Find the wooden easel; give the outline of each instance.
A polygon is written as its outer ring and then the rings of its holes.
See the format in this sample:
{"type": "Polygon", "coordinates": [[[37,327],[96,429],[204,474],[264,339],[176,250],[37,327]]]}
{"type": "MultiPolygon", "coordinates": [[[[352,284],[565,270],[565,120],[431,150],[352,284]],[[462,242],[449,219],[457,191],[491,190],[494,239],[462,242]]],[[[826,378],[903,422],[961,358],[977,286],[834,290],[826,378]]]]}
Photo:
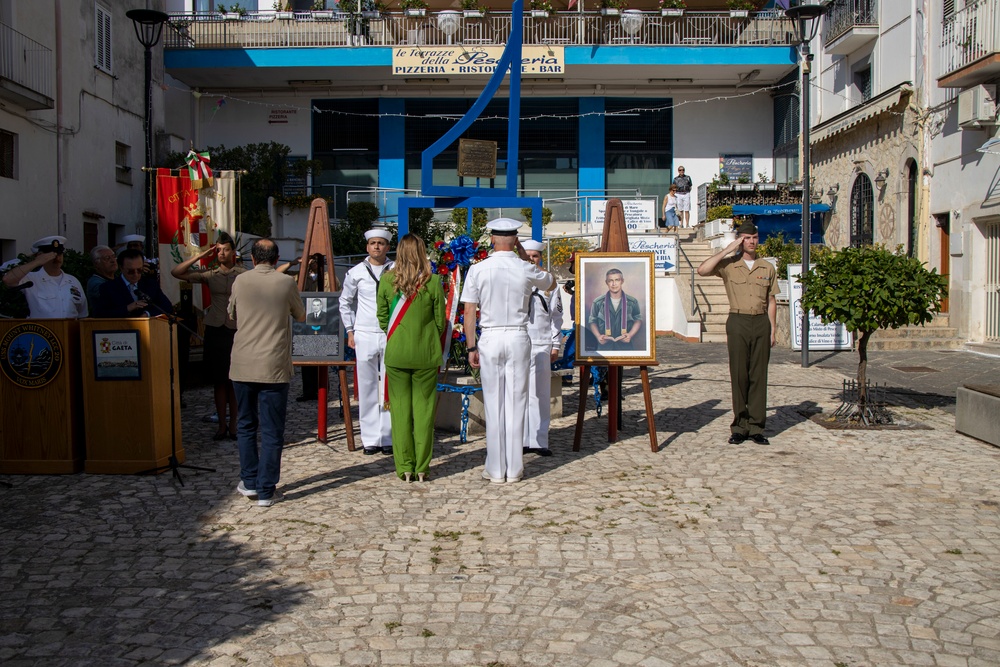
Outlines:
{"type": "MultiPolygon", "coordinates": [[[[573,451],[579,451],[586,408],[588,380],[591,366],[606,366],[608,370],[608,443],[618,442],[618,421],[621,404],[619,388],[620,375],[622,366],[640,366],[651,451],[657,453],[658,447],[648,373],[648,368],[651,364],[645,361],[633,364],[617,361],[613,363],[589,361],[580,363],[580,396],[574,440],[573,451]]],[[[623,207],[620,199],[609,199],[606,206],[600,252],[629,252],[628,236],[623,207]]],[[[577,313],[577,317],[583,317],[582,313],[577,313]]],[[[581,346],[583,338],[579,337],[581,346]]]]}
{"type": "MultiPolygon", "coordinates": [[[[318,253],[324,257],[323,269],[317,277],[317,286],[315,291],[338,291],[338,284],[335,273],[327,201],[317,197],[311,204],[308,223],[298,278],[298,287],[300,292],[306,291],[309,258],[318,253]]],[[[355,362],[296,362],[295,365],[317,368],[318,439],[325,444],[327,431],[327,404],[329,368],[333,366],[337,368],[341,389],[341,401],[349,451],[355,451],[355,446],[352,419],[350,412],[350,394],[347,390],[346,368],[355,366],[355,362]]]]}

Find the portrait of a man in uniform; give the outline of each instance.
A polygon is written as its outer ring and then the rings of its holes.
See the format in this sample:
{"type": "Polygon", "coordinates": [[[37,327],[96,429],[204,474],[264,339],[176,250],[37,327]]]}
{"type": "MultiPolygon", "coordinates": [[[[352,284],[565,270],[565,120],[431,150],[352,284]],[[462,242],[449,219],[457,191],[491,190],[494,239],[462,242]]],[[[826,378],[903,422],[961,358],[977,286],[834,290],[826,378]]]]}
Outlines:
{"type": "Polygon", "coordinates": [[[653,321],[653,272],[654,262],[652,253],[581,253],[578,259],[577,273],[578,279],[576,321],[578,340],[584,343],[578,347],[578,360],[623,358],[632,359],[654,358],[653,346],[654,326],[653,321]]]}

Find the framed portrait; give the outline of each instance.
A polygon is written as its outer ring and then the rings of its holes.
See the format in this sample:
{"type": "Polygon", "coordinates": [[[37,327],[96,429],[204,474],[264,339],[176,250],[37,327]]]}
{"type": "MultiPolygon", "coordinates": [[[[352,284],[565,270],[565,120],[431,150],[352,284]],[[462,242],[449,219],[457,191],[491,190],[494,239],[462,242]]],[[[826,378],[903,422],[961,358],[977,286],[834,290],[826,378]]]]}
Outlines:
{"type": "Polygon", "coordinates": [[[94,373],[95,380],[141,380],[142,376],[139,335],[138,330],[96,330],[92,332],[95,368],[94,373]]]}
{"type": "Polygon", "coordinates": [[[304,292],[300,294],[306,313],[306,321],[292,323],[292,358],[297,361],[344,361],[344,342],[339,312],[339,304],[340,292],[304,292]]]}
{"type": "Polygon", "coordinates": [[[620,362],[636,365],[655,362],[655,292],[654,278],[655,254],[650,252],[608,253],[576,253],[575,273],[577,285],[575,310],[577,318],[576,327],[576,362],[620,362]]]}

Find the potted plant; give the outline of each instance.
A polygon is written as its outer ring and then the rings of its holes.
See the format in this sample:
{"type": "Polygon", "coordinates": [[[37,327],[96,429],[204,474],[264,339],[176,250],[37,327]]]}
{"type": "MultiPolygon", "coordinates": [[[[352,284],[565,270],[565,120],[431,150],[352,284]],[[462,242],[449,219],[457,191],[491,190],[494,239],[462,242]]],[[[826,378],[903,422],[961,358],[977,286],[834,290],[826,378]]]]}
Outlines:
{"type": "Polygon", "coordinates": [[[739,176],[735,185],[735,189],[738,191],[754,191],[754,184],[750,181],[750,177],[746,175],[739,176]]]}
{"type": "Polygon", "coordinates": [[[628,3],[628,0],[601,0],[600,11],[603,16],[615,16],[619,15],[621,10],[627,7],[628,3]]]}
{"type": "Polygon", "coordinates": [[[733,18],[745,18],[749,16],[749,11],[758,9],[757,8],[756,4],[750,0],[727,0],[727,7],[730,11],[730,16],[733,18]]]}
{"type": "Polygon", "coordinates": [[[661,16],[668,17],[679,17],[683,15],[686,7],[686,3],[685,0],[659,0],[659,5],[661,12],[661,16]]]}
{"type": "Polygon", "coordinates": [[[379,0],[364,0],[361,4],[361,14],[364,19],[376,19],[380,18],[385,10],[385,5],[379,0]]]}
{"type": "Polygon", "coordinates": [[[312,17],[318,19],[332,19],[334,15],[334,10],[327,10],[325,4],[325,0],[314,0],[312,7],[312,17]]]}
{"type": "Polygon", "coordinates": [[[760,192],[772,192],[777,191],[778,185],[773,180],[769,180],[766,172],[760,172],[758,175],[758,182],[757,187],[760,192]]]}
{"type": "Polygon", "coordinates": [[[547,18],[553,10],[553,6],[549,0],[531,0],[530,4],[531,14],[532,18],[547,18]]]}
{"type": "Polygon", "coordinates": [[[481,18],[485,16],[486,11],[486,7],[479,5],[478,0],[461,0],[460,5],[463,12],[463,16],[466,18],[481,18]]]}
{"type": "Polygon", "coordinates": [[[290,2],[283,2],[280,0],[276,0],[273,4],[273,8],[275,12],[275,15],[278,20],[292,20],[294,17],[294,12],[292,11],[290,2]]]}
{"type": "Polygon", "coordinates": [[[405,15],[409,17],[422,17],[426,16],[426,12],[428,5],[425,0],[401,0],[400,6],[403,10],[405,15]]]}
{"type": "Polygon", "coordinates": [[[220,11],[224,20],[240,20],[248,11],[238,3],[235,3],[227,8],[223,5],[220,5],[220,11]]]}

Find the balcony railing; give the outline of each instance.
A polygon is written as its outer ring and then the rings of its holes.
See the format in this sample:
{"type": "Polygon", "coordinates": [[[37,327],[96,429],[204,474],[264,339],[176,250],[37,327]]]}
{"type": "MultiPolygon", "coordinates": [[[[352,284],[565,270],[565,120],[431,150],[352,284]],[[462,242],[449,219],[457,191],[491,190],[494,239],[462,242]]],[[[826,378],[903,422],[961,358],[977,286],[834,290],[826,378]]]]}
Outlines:
{"type": "Polygon", "coordinates": [[[831,42],[853,28],[858,26],[873,27],[878,26],[878,0],[836,0],[824,16],[823,33],[823,40],[825,44],[831,42]]]}
{"type": "Polygon", "coordinates": [[[944,21],[938,61],[940,65],[939,77],[955,72],[988,55],[1000,51],[1000,13],[996,0],[980,0],[956,12],[944,21]]]}
{"type": "MultiPolygon", "coordinates": [[[[289,19],[278,19],[273,12],[250,13],[237,20],[225,19],[220,14],[179,14],[171,16],[165,42],[167,49],[317,47],[342,46],[390,46],[413,45],[426,46],[503,44],[510,32],[512,13],[490,12],[483,18],[464,18],[458,12],[454,34],[448,35],[439,26],[440,13],[411,18],[400,13],[384,13],[368,19],[358,14],[297,12],[289,19]]],[[[749,18],[732,18],[728,12],[686,12],[682,17],[664,17],[658,12],[629,13],[634,17],[623,22],[623,16],[603,16],[598,13],[563,12],[544,17],[524,16],[524,45],[662,45],[693,46],[788,45],[793,43],[793,26],[780,11],[752,12],[749,18]]]]}
{"type": "MultiPolygon", "coordinates": [[[[52,108],[54,68],[52,50],[0,22],[0,84],[5,92],[18,95],[17,103],[31,109],[52,108]]],[[[0,91],[0,96],[8,96],[0,91]]]]}

